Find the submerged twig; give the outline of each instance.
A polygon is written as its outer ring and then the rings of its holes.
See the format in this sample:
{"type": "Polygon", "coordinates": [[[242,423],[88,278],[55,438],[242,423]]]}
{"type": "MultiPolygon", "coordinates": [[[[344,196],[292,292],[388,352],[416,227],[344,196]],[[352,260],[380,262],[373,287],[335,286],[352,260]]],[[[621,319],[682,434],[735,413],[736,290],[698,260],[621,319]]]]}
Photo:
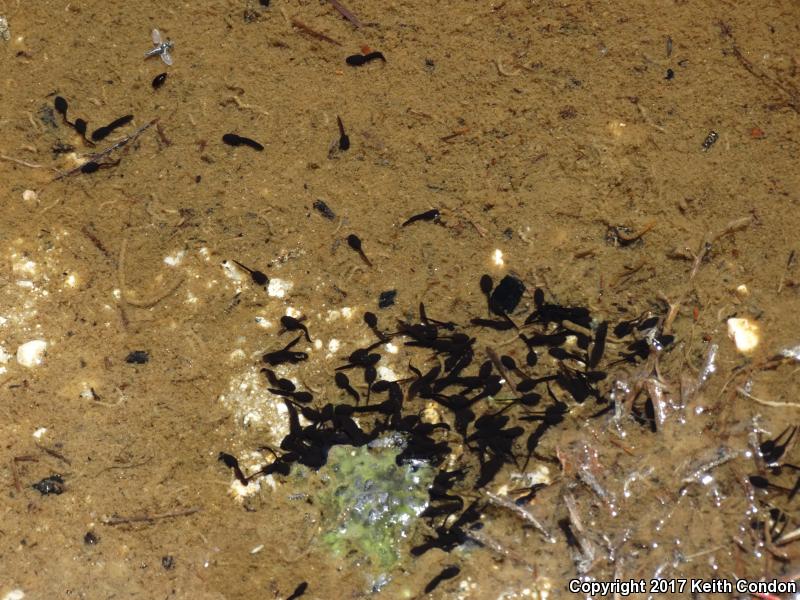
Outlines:
{"type": "Polygon", "coordinates": [[[31,168],[43,168],[43,166],[35,163],[31,163],[23,160],[8,156],[0,154],[0,159],[5,161],[10,162],[31,168]]]}
{"type": "Polygon", "coordinates": [[[143,300],[132,299],[129,294],[126,284],[125,270],[124,266],[127,248],[127,237],[122,242],[118,262],[118,277],[122,298],[125,303],[138,308],[151,308],[172,294],[183,284],[184,278],[180,276],[170,285],[161,292],[150,298],[143,300]]]}
{"type": "Polygon", "coordinates": [[[158,123],[159,119],[155,118],[120,140],[108,148],[103,151],[87,156],[87,162],[68,171],[60,173],[51,181],[56,181],[72,175],[82,171],[88,163],[96,162],[128,144],[136,139],[149,128],[158,123]]]}
{"type": "Polygon", "coordinates": [[[485,494],[491,503],[502,508],[508,509],[520,517],[534,526],[545,538],[550,543],[554,543],[557,541],[547,528],[533,515],[523,507],[510,500],[492,492],[486,490],[485,494]]]}
{"type": "Polygon", "coordinates": [[[323,33],[315,30],[298,19],[293,17],[290,21],[293,26],[312,37],[339,46],[343,45],[339,41],[332,38],[323,33]]]}
{"type": "Polygon", "coordinates": [[[110,517],[103,517],[102,522],[107,525],[116,525],[130,523],[140,523],[145,522],[147,523],[166,519],[192,515],[201,511],[200,506],[188,509],[175,511],[153,515],[144,514],[125,517],[115,515],[110,517]]]}
{"type": "Polygon", "coordinates": [[[783,408],[787,407],[800,409],[800,403],[785,402],[773,401],[760,398],[754,395],[739,386],[736,390],[739,394],[762,405],[778,408],[783,408]]]}
{"type": "Polygon", "coordinates": [[[356,28],[360,28],[362,25],[359,19],[347,8],[343,4],[337,0],[330,0],[332,6],[346,19],[353,24],[356,28]]]}

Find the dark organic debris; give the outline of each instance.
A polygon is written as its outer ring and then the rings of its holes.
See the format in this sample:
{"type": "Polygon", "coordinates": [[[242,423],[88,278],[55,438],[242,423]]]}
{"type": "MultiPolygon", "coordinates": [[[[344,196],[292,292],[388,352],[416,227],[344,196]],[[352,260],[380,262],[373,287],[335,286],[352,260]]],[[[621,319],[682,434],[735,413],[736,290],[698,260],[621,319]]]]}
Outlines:
{"type": "Polygon", "coordinates": [[[84,544],[89,545],[96,545],[99,541],[99,539],[93,532],[89,531],[84,536],[83,541],[84,539],[84,544]]]}
{"type": "Polygon", "coordinates": [[[378,306],[379,308],[384,309],[394,305],[396,298],[397,294],[397,290],[388,290],[383,292],[379,295],[378,306]]]}
{"type": "Polygon", "coordinates": [[[358,18],[346,7],[338,0],[330,0],[333,7],[346,19],[355,27],[358,28],[362,26],[358,18]]]}
{"type": "Polygon", "coordinates": [[[55,474],[43,479],[31,486],[43,495],[53,494],[58,495],[62,494],[65,490],[65,483],[61,475],[55,474]]]}
{"type": "Polygon", "coordinates": [[[719,134],[715,131],[711,130],[704,140],[701,147],[703,152],[707,152],[716,143],[719,138],[719,134]]]}
{"type": "Polygon", "coordinates": [[[156,89],[160,88],[165,82],[167,78],[167,73],[165,72],[154,77],[152,81],[152,88],[156,89]]]}
{"type": "Polygon", "coordinates": [[[129,353],[124,361],[129,364],[145,364],[149,361],[150,357],[148,352],[143,350],[136,350],[129,353]]]}
{"type": "Polygon", "coordinates": [[[328,205],[326,202],[321,199],[316,199],[313,204],[313,208],[319,212],[323,217],[330,220],[334,220],[336,216],[332,209],[328,205]]]}
{"type": "Polygon", "coordinates": [[[264,151],[264,146],[253,139],[233,133],[227,133],[222,136],[222,141],[226,144],[234,147],[243,146],[247,146],[255,150],[260,151],[264,151]]]}
{"type": "Polygon", "coordinates": [[[175,564],[175,558],[171,555],[166,555],[162,557],[161,562],[162,567],[166,570],[170,570],[174,568],[175,564]]]}

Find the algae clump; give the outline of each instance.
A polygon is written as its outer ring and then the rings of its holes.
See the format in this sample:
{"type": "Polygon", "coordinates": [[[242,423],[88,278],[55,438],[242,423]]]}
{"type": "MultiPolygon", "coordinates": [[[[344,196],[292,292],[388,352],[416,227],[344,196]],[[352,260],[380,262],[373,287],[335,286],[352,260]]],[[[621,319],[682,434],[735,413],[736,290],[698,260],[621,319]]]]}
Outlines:
{"type": "Polygon", "coordinates": [[[324,532],[322,539],[336,555],[353,559],[360,566],[383,570],[390,570],[398,561],[401,542],[408,537],[417,518],[428,505],[428,489],[433,480],[434,470],[426,463],[417,461],[398,465],[395,460],[401,450],[395,446],[376,447],[333,446],[329,453],[326,469],[328,481],[319,498],[323,513],[324,532]]]}

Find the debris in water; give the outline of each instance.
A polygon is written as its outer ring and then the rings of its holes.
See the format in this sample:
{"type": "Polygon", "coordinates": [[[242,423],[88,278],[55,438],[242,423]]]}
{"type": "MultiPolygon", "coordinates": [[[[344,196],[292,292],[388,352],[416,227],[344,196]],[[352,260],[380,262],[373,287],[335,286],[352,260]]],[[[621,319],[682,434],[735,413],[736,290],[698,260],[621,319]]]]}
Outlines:
{"type": "Polygon", "coordinates": [[[321,199],[316,199],[313,204],[313,208],[319,212],[323,217],[330,220],[334,220],[336,215],[331,208],[321,199]]]}
{"type": "Polygon", "coordinates": [[[165,72],[154,77],[152,81],[152,88],[156,89],[160,88],[165,82],[167,78],[167,73],[165,72]]]}
{"type": "Polygon", "coordinates": [[[92,532],[90,531],[85,534],[84,538],[84,544],[89,545],[95,545],[99,542],[99,538],[92,532]]]}
{"type": "Polygon", "coordinates": [[[7,20],[5,16],[0,16],[0,39],[6,42],[10,40],[11,35],[7,20]]]}
{"type": "Polygon", "coordinates": [[[379,297],[378,304],[378,308],[384,309],[394,305],[397,294],[397,290],[386,290],[388,291],[381,292],[379,297]]]}
{"type": "Polygon", "coordinates": [[[158,29],[152,29],[151,36],[154,48],[148,51],[143,56],[147,58],[154,56],[160,56],[164,63],[169,66],[173,64],[173,60],[170,54],[170,50],[174,47],[174,43],[170,39],[162,40],[162,36],[158,29]]]}
{"type": "Polygon", "coordinates": [[[136,350],[129,353],[124,361],[129,364],[144,364],[148,363],[150,358],[148,352],[143,350],[136,350]]]}
{"type": "Polygon", "coordinates": [[[754,351],[760,342],[760,332],[758,324],[754,321],[748,318],[729,318],[727,322],[728,335],[734,342],[738,351],[743,354],[748,354],[754,351]]]}
{"type": "Polygon", "coordinates": [[[703,142],[701,147],[703,152],[706,152],[718,141],[719,135],[718,133],[712,130],[709,133],[703,142]]]}
{"type": "Polygon", "coordinates": [[[62,494],[65,490],[64,480],[61,475],[54,474],[32,485],[32,487],[38,491],[43,495],[53,494],[58,495],[62,494]]]}

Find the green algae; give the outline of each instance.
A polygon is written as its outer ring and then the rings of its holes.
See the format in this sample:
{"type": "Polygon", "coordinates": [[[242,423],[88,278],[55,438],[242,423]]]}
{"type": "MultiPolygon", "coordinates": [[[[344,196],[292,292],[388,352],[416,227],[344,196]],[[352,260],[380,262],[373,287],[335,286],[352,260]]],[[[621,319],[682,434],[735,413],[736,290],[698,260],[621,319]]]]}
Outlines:
{"type": "Polygon", "coordinates": [[[402,544],[409,536],[419,515],[429,505],[428,489],[434,478],[434,469],[424,463],[396,465],[396,458],[401,450],[396,447],[369,447],[335,446],[330,450],[325,470],[328,480],[318,498],[323,512],[323,541],[336,556],[345,557],[373,572],[391,570],[399,561],[402,544]]]}

